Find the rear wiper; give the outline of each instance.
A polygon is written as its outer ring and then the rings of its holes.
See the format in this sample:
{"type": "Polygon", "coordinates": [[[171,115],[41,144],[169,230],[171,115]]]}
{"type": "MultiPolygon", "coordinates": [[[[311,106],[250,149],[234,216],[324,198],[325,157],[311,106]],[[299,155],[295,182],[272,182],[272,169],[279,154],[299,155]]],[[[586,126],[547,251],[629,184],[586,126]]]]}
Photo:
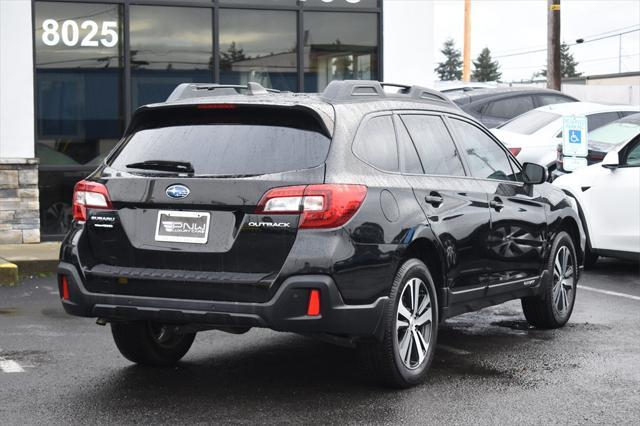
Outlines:
{"type": "Polygon", "coordinates": [[[170,161],[158,160],[147,160],[149,161],[138,162],[125,165],[128,168],[165,171],[183,173],[194,174],[194,169],[191,163],[187,162],[170,161]]]}

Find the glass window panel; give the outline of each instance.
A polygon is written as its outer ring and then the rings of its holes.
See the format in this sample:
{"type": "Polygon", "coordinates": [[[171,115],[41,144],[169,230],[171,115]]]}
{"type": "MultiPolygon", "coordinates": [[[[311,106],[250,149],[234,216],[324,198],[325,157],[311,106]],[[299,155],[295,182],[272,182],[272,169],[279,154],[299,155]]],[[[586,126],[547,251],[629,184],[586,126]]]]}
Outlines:
{"type": "Polygon", "coordinates": [[[296,12],[282,11],[262,11],[239,9],[221,9],[220,14],[220,82],[230,84],[245,84],[250,81],[258,82],[265,87],[282,90],[297,91],[297,72],[296,33],[297,23],[296,12]]]}
{"type": "Polygon", "coordinates": [[[451,124],[457,135],[457,140],[465,154],[470,170],[471,176],[479,178],[501,180],[509,180],[513,181],[517,180],[511,168],[509,158],[503,149],[500,148],[497,143],[481,130],[477,127],[461,120],[452,119],[451,124]]]}
{"type": "Polygon", "coordinates": [[[36,156],[40,159],[39,180],[41,210],[40,215],[42,235],[59,235],[65,232],[71,220],[71,201],[73,185],[89,173],[110,150],[121,136],[124,124],[122,102],[122,28],[121,7],[114,4],[91,3],[35,2],[34,17],[36,116],[36,156]]]}
{"type": "Polygon", "coordinates": [[[484,115],[506,119],[513,118],[531,110],[534,108],[533,99],[529,96],[516,96],[509,98],[500,100],[490,103],[486,113],[484,115]]]}
{"type": "Polygon", "coordinates": [[[298,3],[297,0],[220,0],[220,4],[225,5],[248,5],[271,6],[297,6],[298,3]]]}
{"type": "Polygon", "coordinates": [[[378,48],[377,25],[379,15],[375,13],[304,12],[304,91],[309,92],[322,91],[330,81],[348,79],[377,79],[378,58],[377,54],[378,48]]]}
{"type": "Polygon", "coordinates": [[[398,170],[398,155],[396,139],[393,122],[391,116],[378,116],[367,121],[363,129],[358,132],[358,136],[353,148],[355,154],[361,159],[367,163],[381,170],[390,171],[394,172],[398,170]]]}
{"type": "Polygon", "coordinates": [[[461,160],[453,141],[441,118],[436,116],[418,115],[403,115],[402,120],[406,126],[417,149],[425,172],[427,174],[457,176],[465,176],[461,160]]]}
{"type": "Polygon", "coordinates": [[[301,0],[301,3],[308,7],[329,7],[360,8],[374,8],[378,7],[378,0],[301,0]]]}
{"type": "Polygon", "coordinates": [[[132,103],[134,108],[145,104],[164,101],[177,85],[184,82],[212,82],[212,9],[181,7],[130,6],[130,51],[132,83],[132,103]]]}

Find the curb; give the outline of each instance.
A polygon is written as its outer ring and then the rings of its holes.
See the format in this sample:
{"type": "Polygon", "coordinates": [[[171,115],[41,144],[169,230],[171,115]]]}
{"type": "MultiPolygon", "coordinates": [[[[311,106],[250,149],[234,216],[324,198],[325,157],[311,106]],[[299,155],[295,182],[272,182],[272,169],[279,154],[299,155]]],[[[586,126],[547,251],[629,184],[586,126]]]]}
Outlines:
{"type": "Polygon", "coordinates": [[[19,274],[17,265],[0,258],[0,286],[12,286],[18,284],[18,278],[19,274]]]}

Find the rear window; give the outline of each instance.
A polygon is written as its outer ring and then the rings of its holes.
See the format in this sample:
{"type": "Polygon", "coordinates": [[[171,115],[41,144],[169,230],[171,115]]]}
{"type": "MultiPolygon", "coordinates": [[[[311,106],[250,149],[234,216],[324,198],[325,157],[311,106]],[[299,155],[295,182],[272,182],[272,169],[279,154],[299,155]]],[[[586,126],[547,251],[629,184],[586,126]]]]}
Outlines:
{"type": "Polygon", "coordinates": [[[126,165],[152,161],[165,161],[190,163],[196,175],[218,175],[223,176],[256,175],[305,169],[319,166],[325,162],[330,144],[330,139],[321,123],[308,111],[290,108],[240,107],[227,109],[215,105],[207,106],[144,111],[134,121],[134,129],[107,162],[114,169],[136,173],[157,174],[156,170],[141,170],[126,165]]]}
{"type": "Polygon", "coordinates": [[[562,117],[561,115],[544,111],[535,110],[531,110],[517,117],[503,125],[499,128],[520,134],[529,135],[534,133],[545,126],[562,117]]]}

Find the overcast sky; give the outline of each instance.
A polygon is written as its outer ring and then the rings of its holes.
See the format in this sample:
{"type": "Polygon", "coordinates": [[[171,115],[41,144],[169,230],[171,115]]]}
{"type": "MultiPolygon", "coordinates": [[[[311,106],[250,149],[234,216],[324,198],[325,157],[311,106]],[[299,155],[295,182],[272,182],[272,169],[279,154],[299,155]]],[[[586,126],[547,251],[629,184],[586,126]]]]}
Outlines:
{"type": "MultiPolygon", "coordinates": [[[[546,66],[546,51],[516,56],[502,56],[525,51],[542,49],[546,47],[547,0],[471,0],[472,32],[471,55],[474,60],[484,47],[489,47],[494,57],[501,63],[502,81],[530,79],[533,73],[546,66]]],[[[580,38],[587,40],[640,28],[640,0],[561,0],[561,38],[569,44],[580,38]]],[[[578,62],[578,71],[586,75],[618,73],[619,36],[599,41],[589,42],[571,47],[571,51],[578,62]]],[[[456,41],[456,47],[462,51],[464,19],[464,0],[434,0],[434,35],[435,59],[437,63],[444,58],[440,51],[443,41],[450,37],[456,41]]],[[[622,35],[622,72],[640,71],[640,30],[622,35]]]]}

